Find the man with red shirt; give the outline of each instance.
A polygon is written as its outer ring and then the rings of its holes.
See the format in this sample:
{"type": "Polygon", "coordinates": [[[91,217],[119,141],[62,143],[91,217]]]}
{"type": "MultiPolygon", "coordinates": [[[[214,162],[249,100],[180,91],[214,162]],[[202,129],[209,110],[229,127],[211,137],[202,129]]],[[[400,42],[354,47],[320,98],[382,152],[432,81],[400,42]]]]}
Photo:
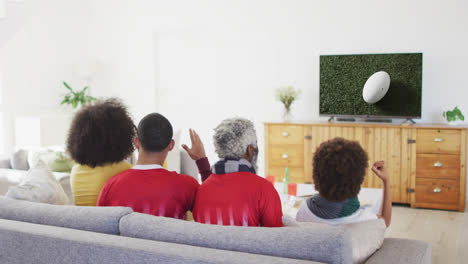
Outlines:
{"type": "Polygon", "coordinates": [[[202,223],[224,225],[279,227],[283,226],[282,219],[282,209],[279,195],[271,183],[256,174],[256,162],[258,151],[255,129],[253,123],[246,119],[234,118],[225,120],[215,129],[214,140],[215,150],[221,160],[212,167],[212,175],[199,187],[193,212],[194,220],[202,223]]]}
{"type": "MultiPolygon", "coordinates": [[[[168,153],[174,147],[173,130],[169,121],[159,113],[153,113],[144,117],[138,125],[137,136],[134,141],[135,145],[139,152],[137,164],[133,167],[114,176],[106,182],[98,198],[97,206],[123,206],[130,207],[136,212],[181,219],[186,219],[186,211],[192,211],[199,184],[193,177],[168,171],[162,167],[168,153]]],[[[192,158],[196,159],[203,178],[208,177],[202,173],[209,171],[209,164],[205,154],[203,146],[196,133],[191,130],[192,148],[184,147],[192,158]]]]}

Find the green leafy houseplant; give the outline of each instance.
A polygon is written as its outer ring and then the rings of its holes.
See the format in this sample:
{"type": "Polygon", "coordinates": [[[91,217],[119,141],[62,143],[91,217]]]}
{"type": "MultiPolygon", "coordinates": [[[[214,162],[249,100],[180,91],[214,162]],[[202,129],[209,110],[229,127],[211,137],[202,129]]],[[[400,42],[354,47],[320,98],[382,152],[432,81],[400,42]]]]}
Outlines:
{"type": "Polygon", "coordinates": [[[461,111],[456,105],[455,107],[452,111],[448,110],[449,111],[444,111],[443,113],[444,119],[445,117],[448,122],[454,122],[458,119],[459,120],[464,121],[464,116],[461,111]]]}
{"type": "Polygon", "coordinates": [[[66,104],[71,104],[74,109],[76,109],[80,104],[83,105],[90,103],[96,100],[97,99],[89,95],[86,95],[86,91],[88,88],[88,86],[84,87],[81,91],[74,91],[64,80],[63,83],[65,87],[65,88],[70,91],[65,95],[63,101],[62,99],[61,105],[66,104]]]}

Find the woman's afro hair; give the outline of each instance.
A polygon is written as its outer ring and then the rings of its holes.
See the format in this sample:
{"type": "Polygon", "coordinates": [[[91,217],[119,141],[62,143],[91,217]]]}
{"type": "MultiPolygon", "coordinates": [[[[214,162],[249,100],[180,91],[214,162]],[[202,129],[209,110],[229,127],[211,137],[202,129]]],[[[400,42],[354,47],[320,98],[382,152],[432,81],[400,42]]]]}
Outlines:
{"type": "Polygon", "coordinates": [[[128,157],[134,151],[133,140],[136,134],[136,128],[128,112],[126,106],[118,99],[113,98],[105,100],[99,101],[91,105],[86,106],[75,114],[67,138],[67,150],[73,160],[80,164],[92,167],[100,166],[121,161],[128,157]]]}

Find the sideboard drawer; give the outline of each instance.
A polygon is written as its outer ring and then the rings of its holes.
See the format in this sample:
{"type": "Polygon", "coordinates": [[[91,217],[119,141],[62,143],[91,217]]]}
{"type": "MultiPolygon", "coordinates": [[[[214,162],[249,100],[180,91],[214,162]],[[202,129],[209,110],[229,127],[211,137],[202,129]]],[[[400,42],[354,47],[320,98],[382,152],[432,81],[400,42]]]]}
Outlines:
{"type": "MultiPolygon", "coordinates": [[[[304,169],[302,168],[289,167],[289,169],[290,181],[296,183],[303,183],[305,182],[304,173],[304,169]]],[[[285,173],[285,167],[271,167],[269,171],[269,175],[275,176],[275,181],[279,182],[283,180],[285,173]]]]}
{"type": "Polygon", "coordinates": [[[271,146],[269,156],[269,163],[272,168],[277,166],[284,167],[304,167],[304,149],[302,145],[285,145],[283,146],[271,146]]]}
{"type": "Polygon", "coordinates": [[[416,149],[417,153],[432,153],[455,154],[460,154],[460,130],[438,129],[417,129],[417,140],[416,149]]]}
{"type": "Polygon", "coordinates": [[[417,164],[416,162],[417,173],[416,177],[421,178],[441,178],[458,180],[460,172],[460,155],[436,154],[418,154],[417,157],[417,164]]]}
{"type": "Polygon", "coordinates": [[[304,144],[304,134],[302,126],[288,125],[275,125],[269,127],[269,144],[304,144]]]}
{"type": "Polygon", "coordinates": [[[458,204],[459,196],[459,185],[458,181],[452,180],[426,179],[424,178],[416,178],[416,203],[431,203],[454,204],[458,204]]]}

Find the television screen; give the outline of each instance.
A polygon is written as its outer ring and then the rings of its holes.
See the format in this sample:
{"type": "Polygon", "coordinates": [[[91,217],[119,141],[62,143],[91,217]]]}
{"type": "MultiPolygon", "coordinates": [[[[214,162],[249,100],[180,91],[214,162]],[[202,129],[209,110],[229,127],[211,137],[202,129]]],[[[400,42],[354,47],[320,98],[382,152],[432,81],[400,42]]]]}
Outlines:
{"type": "Polygon", "coordinates": [[[320,89],[319,112],[321,116],[343,116],[374,117],[421,118],[422,78],[422,53],[403,53],[399,54],[370,54],[348,55],[320,55],[320,89]]]}

